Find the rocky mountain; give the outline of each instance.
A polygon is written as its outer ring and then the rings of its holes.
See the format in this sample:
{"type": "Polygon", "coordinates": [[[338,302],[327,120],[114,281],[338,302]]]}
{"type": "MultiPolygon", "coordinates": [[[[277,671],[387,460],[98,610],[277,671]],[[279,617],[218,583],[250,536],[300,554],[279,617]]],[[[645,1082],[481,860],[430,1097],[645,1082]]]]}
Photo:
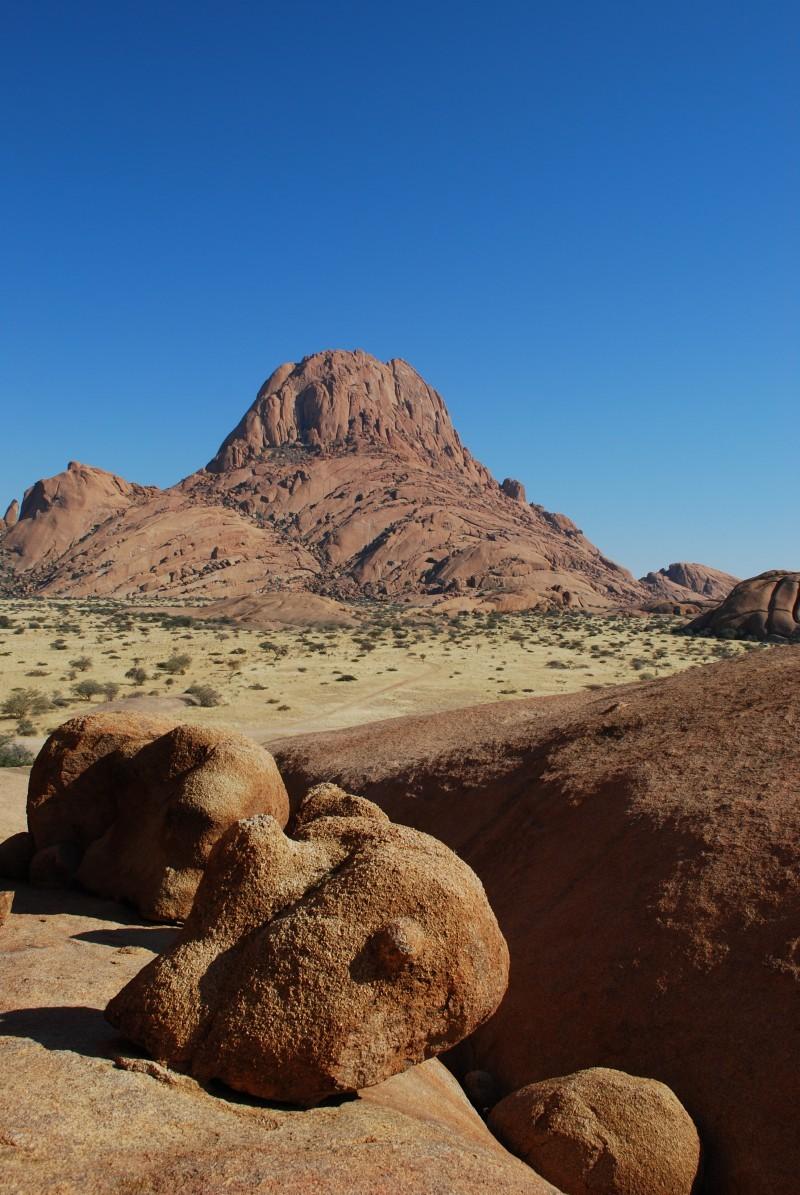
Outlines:
{"type": "Polygon", "coordinates": [[[170,595],[179,598],[224,598],[279,591],[305,591],[341,599],[363,596],[456,608],[478,606],[500,609],[567,607],[591,610],[642,604],[653,592],[600,552],[567,517],[526,501],[523,486],[509,477],[500,485],[461,443],[442,399],[404,360],[384,364],[362,352],[327,351],[278,368],[263,385],[250,408],[207,465],[167,490],[138,486],[95,468],[71,463],[65,473],[37,483],[26,493],[17,524],[0,539],[1,565],[13,572],[16,591],[78,596],[170,595]]]}
{"type": "Polygon", "coordinates": [[[678,562],[656,571],[650,572],[640,581],[657,598],[667,601],[686,604],[701,600],[716,602],[723,600],[738,582],[739,578],[725,572],[698,563],[678,562]]]}

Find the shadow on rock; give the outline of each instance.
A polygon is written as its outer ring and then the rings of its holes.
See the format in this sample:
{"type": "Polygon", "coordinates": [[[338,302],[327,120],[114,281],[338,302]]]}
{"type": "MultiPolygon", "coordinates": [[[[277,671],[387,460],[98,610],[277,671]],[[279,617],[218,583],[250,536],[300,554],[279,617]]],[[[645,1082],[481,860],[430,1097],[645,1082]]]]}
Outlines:
{"type": "Polygon", "coordinates": [[[48,1050],[67,1050],[89,1057],[107,1057],[114,1037],[109,1031],[101,1010],[84,1006],[53,1006],[10,1010],[0,1014],[0,1035],[29,1039],[38,1043],[48,1050]]]}
{"type": "Polygon", "coordinates": [[[130,947],[143,947],[157,954],[168,948],[174,940],[178,932],[178,928],[166,927],[138,927],[134,926],[115,929],[102,929],[88,931],[72,935],[74,940],[90,942],[117,948],[130,947]]]}

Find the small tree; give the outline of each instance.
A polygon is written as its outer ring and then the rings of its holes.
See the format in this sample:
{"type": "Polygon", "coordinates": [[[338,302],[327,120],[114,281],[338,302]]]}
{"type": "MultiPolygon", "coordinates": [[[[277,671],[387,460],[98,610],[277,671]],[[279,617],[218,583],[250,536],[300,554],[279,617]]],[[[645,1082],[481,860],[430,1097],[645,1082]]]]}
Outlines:
{"type": "Polygon", "coordinates": [[[87,672],[92,666],[92,662],[90,658],[86,656],[82,656],[70,661],[69,662],[71,668],[78,672],[87,672]]]}
{"type": "Polygon", "coordinates": [[[194,697],[198,704],[202,707],[212,707],[220,705],[222,698],[218,691],[209,685],[197,684],[193,684],[185,691],[187,695],[194,697]]]}
{"type": "Polygon", "coordinates": [[[132,667],[125,673],[125,677],[131,680],[133,684],[140,686],[149,679],[146,670],[140,667],[132,667]]]}
{"type": "Polygon", "coordinates": [[[105,682],[102,687],[105,699],[110,702],[115,700],[118,695],[120,686],[115,682],[105,682]]]}
{"type": "Polygon", "coordinates": [[[104,692],[104,685],[94,680],[86,679],[79,682],[73,686],[73,691],[75,695],[86,701],[91,701],[92,697],[96,696],[104,692]]]}

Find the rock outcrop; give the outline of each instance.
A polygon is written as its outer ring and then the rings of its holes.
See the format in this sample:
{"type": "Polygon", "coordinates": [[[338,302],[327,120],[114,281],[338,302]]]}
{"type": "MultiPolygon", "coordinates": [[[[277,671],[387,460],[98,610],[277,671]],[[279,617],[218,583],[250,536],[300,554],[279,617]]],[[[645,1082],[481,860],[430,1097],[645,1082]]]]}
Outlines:
{"type": "Polygon", "coordinates": [[[665,604],[676,607],[676,613],[686,609],[703,610],[708,604],[718,602],[725,598],[739,581],[737,577],[702,564],[683,562],[677,562],[641,577],[641,583],[650,595],[645,608],[652,609],[665,604]]]}
{"type": "Polygon", "coordinates": [[[640,604],[651,594],[624,569],[603,556],[567,518],[526,503],[521,485],[508,478],[502,488],[461,443],[440,396],[404,361],[381,362],[364,353],[331,351],[280,367],[261,388],[256,400],[207,466],[163,492],[132,485],[110,474],[77,465],[28,491],[17,528],[3,536],[4,554],[20,590],[72,596],[165,594],[183,598],[233,598],[277,591],[309,592],[337,600],[364,597],[456,608],[474,606],[490,609],[560,608],[597,609],[640,604]]]}
{"type": "Polygon", "coordinates": [[[481,877],[513,959],[508,992],[497,1014],[471,1037],[460,1066],[491,1072],[504,1094],[548,1077],[600,1065],[655,1078],[671,1087],[701,1129],[710,1190],[765,1195],[795,1195],[800,1167],[800,1142],[789,1109],[797,1102],[800,1025],[797,1015],[798,925],[800,918],[800,652],[775,647],[661,680],[556,698],[508,702],[433,716],[408,718],[270,744],[293,800],[323,777],[379,803],[392,818],[434,835],[460,854],[481,877]]]}
{"type": "Polygon", "coordinates": [[[109,519],[139,502],[146,500],[157,492],[154,488],[138,486],[106,471],[71,461],[65,471],[53,477],[38,481],[26,491],[18,519],[4,539],[3,548],[10,552],[16,569],[22,571],[53,563],[109,519]]]}
{"type": "Polygon", "coordinates": [[[501,483],[501,488],[504,493],[513,500],[524,504],[526,500],[525,486],[516,479],[507,478],[501,483]]]}
{"type": "MultiPolygon", "coordinates": [[[[142,1191],[154,1195],[431,1195],[457,1191],[461,1195],[558,1195],[554,1188],[504,1149],[469,1105],[458,1084],[438,1060],[428,1061],[352,1098],[300,1113],[233,1096],[218,1087],[207,1089],[189,1077],[136,1055],[105,1021],[101,1011],[111,996],[169,941],[175,930],[131,923],[130,910],[79,891],[56,894],[19,885],[9,918],[0,930],[0,1146],[3,1192],[24,1195],[117,1195],[142,1191]]],[[[11,777],[0,771],[0,827],[8,835],[24,824],[24,796],[12,808],[5,799],[11,777]]]]}
{"type": "Polygon", "coordinates": [[[325,784],[311,792],[299,812],[294,839],[286,838],[275,819],[263,815],[238,822],[225,833],[211,854],[190,915],[175,944],[140,973],[109,1004],[106,1015],[113,1025],[155,1057],[262,1098],[309,1106],[338,1093],[368,1088],[458,1043],[493,1013],[506,990],[509,954],[481,885],[467,866],[439,842],[406,827],[393,825],[375,805],[325,784]]]}
{"type": "Polygon", "coordinates": [[[111,712],[73,719],[63,724],[49,737],[32,767],[26,810],[31,851],[30,876],[35,883],[56,885],[76,883],[97,894],[131,903],[145,916],[159,921],[186,917],[212,846],[233,822],[255,813],[269,813],[284,825],[289,811],[285,789],[270,753],[243,736],[231,732],[111,712]]]}
{"type": "Polygon", "coordinates": [[[800,642],[800,572],[773,570],[739,583],[720,605],[700,615],[685,628],[686,633],[732,638],[800,642]]]}
{"type": "Polygon", "coordinates": [[[675,1096],[665,1084],[606,1068],[599,1067],[529,1085],[507,1096],[490,1111],[489,1126],[511,1150],[568,1195],[692,1195],[700,1168],[700,1143],[693,1121],[675,1096]]]}
{"type": "Polygon", "coordinates": [[[19,504],[17,500],[13,499],[8,506],[2,519],[0,519],[0,533],[4,530],[10,530],[16,525],[19,515],[19,504]]]}

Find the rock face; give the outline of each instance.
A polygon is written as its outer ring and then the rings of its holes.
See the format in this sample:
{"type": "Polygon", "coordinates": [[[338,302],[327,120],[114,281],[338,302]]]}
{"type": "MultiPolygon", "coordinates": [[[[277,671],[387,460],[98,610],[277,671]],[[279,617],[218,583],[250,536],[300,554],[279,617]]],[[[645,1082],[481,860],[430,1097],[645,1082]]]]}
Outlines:
{"type": "Polygon", "coordinates": [[[508,992],[497,1014],[472,1037],[462,1067],[490,1071],[505,1094],[536,1081],[600,1064],[666,1082],[701,1128],[710,1191],[794,1195],[800,1170],[800,1140],[787,1110],[797,1102],[799,1045],[797,924],[800,919],[800,652],[777,647],[656,681],[557,698],[502,703],[428,717],[409,718],[270,744],[293,800],[322,776],[379,803],[393,819],[433,834],[459,853],[480,876],[510,950],[512,965],[508,992]]]}
{"type": "Polygon", "coordinates": [[[692,1195],[700,1165],[700,1142],[693,1122],[673,1093],[662,1083],[632,1076],[616,1070],[598,1067],[529,1085],[509,1095],[495,1106],[489,1116],[490,1127],[509,1148],[568,1195],[692,1195]]]}
{"type": "Polygon", "coordinates": [[[77,465],[28,491],[18,526],[4,537],[3,550],[20,590],[77,596],[163,594],[227,599],[273,591],[311,592],[333,599],[372,597],[439,605],[509,609],[569,607],[595,609],[640,604],[651,594],[625,570],[602,555],[567,518],[526,503],[521,485],[508,478],[502,488],[462,445],[440,396],[403,360],[385,364],[364,353],[331,350],[280,367],[265,383],[251,407],[206,467],[163,492],[135,486],[100,471],[77,465]]]}
{"type": "Polygon", "coordinates": [[[655,572],[651,572],[641,579],[641,583],[648,588],[655,597],[683,604],[699,599],[706,601],[720,601],[727,596],[740,579],[735,576],[702,564],[682,562],[677,562],[655,572]]]}
{"type": "Polygon", "coordinates": [[[16,568],[25,570],[56,561],[71,547],[110,518],[153,495],[155,490],[130,483],[111,473],[72,461],[64,472],[53,477],[38,481],[26,491],[18,519],[4,540],[3,547],[10,552],[16,568]]]}
{"type": "Polygon", "coordinates": [[[685,629],[688,633],[714,635],[725,638],[744,638],[800,641],[800,572],[773,570],[739,583],[720,605],[696,618],[685,629]]]}
{"type": "Polygon", "coordinates": [[[262,815],[232,825],[211,854],[191,914],[174,946],[144,969],[108,1005],[107,1018],[153,1056],[266,1099],[312,1106],[330,1095],[367,1088],[456,1044],[490,1016],[504,995],[508,974],[508,952],[480,883],[468,867],[440,843],[409,828],[393,825],[377,807],[327,784],[315,789],[301,807],[294,839],[286,838],[274,819],[262,815]]]}
{"type": "Polygon", "coordinates": [[[27,804],[27,817],[32,850],[30,873],[33,882],[58,885],[76,882],[96,894],[131,902],[144,916],[158,920],[181,919],[188,915],[202,871],[214,843],[233,822],[254,813],[269,813],[284,825],[288,814],[287,794],[270,753],[239,734],[204,727],[175,725],[167,721],[109,713],[69,720],[50,736],[32,767],[27,804]]]}
{"type": "Polygon", "coordinates": [[[526,501],[526,497],[524,485],[520,482],[511,478],[505,478],[500,487],[504,493],[513,500],[524,504],[526,501]]]}
{"type": "Polygon", "coordinates": [[[0,523],[0,532],[12,529],[17,523],[19,515],[19,505],[17,500],[13,499],[7,508],[4,516],[0,523]]]}

